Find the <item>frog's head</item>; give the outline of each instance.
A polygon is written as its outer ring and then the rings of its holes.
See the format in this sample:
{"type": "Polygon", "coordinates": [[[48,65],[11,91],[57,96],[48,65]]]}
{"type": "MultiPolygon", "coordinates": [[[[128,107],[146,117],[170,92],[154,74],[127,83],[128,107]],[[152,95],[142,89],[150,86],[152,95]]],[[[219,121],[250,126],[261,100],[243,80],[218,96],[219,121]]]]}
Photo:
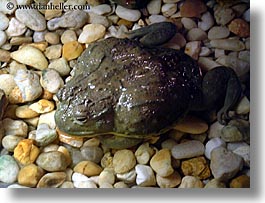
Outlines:
{"type": "Polygon", "coordinates": [[[80,136],[85,136],[94,135],[102,133],[109,132],[113,129],[113,122],[112,109],[108,107],[108,100],[104,99],[100,99],[96,102],[91,102],[87,97],[86,91],[88,91],[87,88],[84,88],[79,81],[73,80],[77,82],[73,87],[72,81],[61,89],[57,94],[59,100],[59,104],[55,116],[55,121],[58,128],[62,131],[67,133],[71,135],[80,136]]]}

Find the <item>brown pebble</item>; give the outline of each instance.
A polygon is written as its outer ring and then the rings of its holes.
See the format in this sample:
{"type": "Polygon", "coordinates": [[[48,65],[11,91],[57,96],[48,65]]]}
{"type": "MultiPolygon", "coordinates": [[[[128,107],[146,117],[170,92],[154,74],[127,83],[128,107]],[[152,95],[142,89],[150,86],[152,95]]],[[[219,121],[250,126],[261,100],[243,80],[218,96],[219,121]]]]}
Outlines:
{"type": "Polygon", "coordinates": [[[9,51],[4,50],[0,49],[0,62],[9,62],[11,58],[10,53],[9,51]]]}
{"type": "Polygon", "coordinates": [[[229,30],[233,33],[240,37],[249,37],[250,35],[250,27],[249,22],[248,24],[245,20],[241,19],[237,18],[239,19],[234,19],[228,26],[229,30]]]}
{"type": "Polygon", "coordinates": [[[239,176],[233,179],[230,183],[230,187],[233,188],[250,188],[250,177],[246,175],[242,175],[240,176],[239,176]]]}
{"type": "Polygon", "coordinates": [[[37,188],[56,188],[60,186],[66,179],[66,173],[64,172],[54,172],[52,173],[48,173],[43,176],[40,180],[37,186],[37,188]]]}
{"type": "Polygon", "coordinates": [[[71,61],[69,60],[75,59],[79,57],[83,51],[83,47],[79,42],[75,41],[70,41],[72,42],[69,42],[63,45],[63,56],[66,60],[71,61]]]}
{"type": "Polygon", "coordinates": [[[200,17],[201,13],[204,13],[207,9],[207,8],[204,2],[200,0],[186,0],[180,8],[181,17],[200,17]]]}

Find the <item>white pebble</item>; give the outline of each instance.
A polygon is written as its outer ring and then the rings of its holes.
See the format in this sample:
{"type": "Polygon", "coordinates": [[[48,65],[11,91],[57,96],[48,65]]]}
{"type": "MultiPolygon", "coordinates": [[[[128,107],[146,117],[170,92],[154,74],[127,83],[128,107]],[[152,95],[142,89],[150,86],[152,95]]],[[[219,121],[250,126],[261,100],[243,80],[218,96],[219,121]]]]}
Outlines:
{"type": "Polygon", "coordinates": [[[151,0],[147,5],[147,9],[149,13],[149,14],[153,15],[151,14],[159,14],[161,9],[161,0],[151,0]]]}
{"type": "Polygon", "coordinates": [[[25,25],[19,21],[14,17],[12,17],[9,22],[9,25],[6,31],[7,36],[9,37],[20,36],[24,34],[25,33],[27,29],[25,25]]]}
{"type": "Polygon", "coordinates": [[[135,166],[135,170],[137,175],[136,180],[137,185],[146,187],[147,186],[152,186],[156,185],[156,181],[154,173],[151,167],[150,166],[138,164],[138,165],[135,166]]]}
{"type": "Polygon", "coordinates": [[[208,71],[216,67],[220,66],[220,64],[216,62],[210,57],[199,57],[198,62],[198,63],[202,69],[208,71]]]}
{"type": "Polygon", "coordinates": [[[185,53],[190,56],[194,59],[196,60],[198,59],[201,48],[201,42],[199,41],[191,41],[193,42],[188,42],[186,45],[185,49],[185,53]]]}
{"type": "Polygon", "coordinates": [[[118,5],[116,9],[116,13],[119,17],[132,22],[135,22],[139,20],[141,16],[141,12],[138,10],[128,9],[123,7],[119,5],[118,5]]]}
{"type": "Polygon", "coordinates": [[[215,40],[211,40],[210,43],[212,47],[226,50],[235,51],[240,51],[245,49],[245,46],[243,42],[238,39],[217,39],[215,40]]]}
{"type": "Polygon", "coordinates": [[[181,22],[183,25],[185,29],[190,30],[193,28],[197,28],[197,25],[194,20],[190,19],[192,18],[183,17],[182,19],[181,17],[181,22]]]}
{"type": "Polygon", "coordinates": [[[28,126],[24,121],[20,120],[15,120],[8,118],[7,118],[3,120],[3,126],[6,135],[10,135],[22,137],[26,137],[28,132],[28,126]]]}
{"type": "Polygon", "coordinates": [[[33,41],[36,42],[41,42],[45,41],[45,35],[47,32],[48,31],[43,31],[39,32],[35,31],[33,34],[33,41]]]}
{"type": "Polygon", "coordinates": [[[229,36],[230,32],[228,28],[224,26],[215,26],[211,28],[208,33],[208,38],[212,40],[213,39],[221,39],[225,38],[229,36]]]}
{"type": "Polygon", "coordinates": [[[214,24],[214,20],[213,17],[210,12],[207,12],[203,14],[201,18],[201,21],[198,22],[198,27],[205,31],[209,30],[214,24]]]}
{"type": "Polygon", "coordinates": [[[0,13],[0,30],[4,30],[8,27],[9,23],[9,20],[7,16],[1,12],[0,13]]]}
{"type": "Polygon", "coordinates": [[[173,3],[169,4],[164,4],[161,9],[162,12],[165,17],[169,17],[176,13],[177,9],[177,5],[173,3]]]}
{"type": "Polygon", "coordinates": [[[167,21],[167,18],[165,16],[161,15],[151,15],[149,18],[149,20],[151,24],[156,23],[163,22],[167,21]]]}
{"type": "Polygon", "coordinates": [[[171,153],[172,151],[172,156],[176,159],[192,158],[193,157],[199,156],[204,154],[204,146],[200,141],[192,140],[191,141],[187,141],[176,145],[172,148],[171,153]]]}
{"type": "Polygon", "coordinates": [[[54,118],[55,110],[52,111],[48,113],[42,114],[40,115],[38,124],[40,124],[45,123],[49,125],[51,129],[55,129],[56,127],[55,119],[54,118]]]}
{"type": "Polygon", "coordinates": [[[207,35],[206,32],[199,28],[192,28],[192,29],[188,31],[187,36],[188,41],[199,41],[207,39],[207,35]]]}
{"type": "Polygon", "coordinates": [[[81,182],[90,180],[88,177],[80,173],[74,172],[72,175],[72,181],[75,182],[81,182]]]}
{"type": "Polygon", "coordinates": [[[0,74],[0,89],[1,89],[6,93],[4,94],[8,95],[10,94],[12,90],[16,85],[14,78],[14,76],[10,74],[0,74]]]}
{"type": "Polygon", "coordinates": [[[97,186],[93,181],[89,180],[85,181],[82,181],[74,182],[74,187],[77,188],[97,188],[97,186]]]}
{"type": "Polygon", "coordinates": [[[106,4],[99,4],[101,5],[91,7],[90,10],[90,11],[95,13],[99,15],[104,15],[110,13],[111,11],[112,10],[110,5],[106,4]]]}
{"type": "Polygon", "coordinates": [[[126,173],[118,174],[116,175],[118,179],[124,181],[126,183],[131,183],[135,182],[136,176],[136,171],[134,170],[132,170],[126,173]]]}
{"type": "Polygon", "coordinates": [[[211,154],[212,150],[216,148],[221,146],[224,147],[226,146],[226,144],[221,138],[217,137],[215,138],[213,138],[206,143],[205,148],[205,156],[209,159],[211,159],[211,154]]]}
{"type": "Polygon", "coordinates": [[[98,40],[99,39],[103,38],[105,34],[106,30],[106,29],[103,25],[99,24],[89,24],[85,26],[84,26],[83,30],[78,39],[78,42],[83,43],[90,43],[98,40]]]}
{"type": "Polygon", "coordinates": [[[60,75],[61,76],[65,76],[69,75],[70,71],[70,66],[69,66],[67,61],[63,56],[62,58],[56,59],[51,62],[48,66],[48,68],[55,69],[60,75]]]}
{"type": "Polygon", "coordinates": [[[207,47],[201,47],[201,50],[199,56],[209,56],[211,54],[211,50],[207,47]]]}
{"type": "Polygon", "coordinates": [[[59,90],[64,84],[64,83],[61,77],[57,71],[52,69],[47,69],[42,72],[42,73],[40,82],[43,88],[47,90],[52,93],[57,93],[59,90]]]}

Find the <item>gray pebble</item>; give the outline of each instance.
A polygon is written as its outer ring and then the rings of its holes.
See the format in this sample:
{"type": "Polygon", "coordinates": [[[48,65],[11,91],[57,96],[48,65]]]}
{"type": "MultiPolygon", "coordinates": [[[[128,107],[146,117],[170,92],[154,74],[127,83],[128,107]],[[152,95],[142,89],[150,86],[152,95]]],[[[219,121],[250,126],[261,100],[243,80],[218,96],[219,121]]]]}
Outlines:
{"type": "Polygon", "coordinates": [[[6,15],[1,12],[0,13],[0,30],[4,30],[8,27],[9,23],[9,20],[6,15]]]}
{"type": "Polygon", "coordinates": [[[24,138],[13,135],[9,135],[5,136],[2,140],[2,146],[7,150],[10,152],[13,152],[18,143],[24,138]]]}
{"type": "Polygon", "coordinates": [[[48,124],[42,123],[43,124],[39,124],[36,131],[36,135],[35,140],[37,145],[40,146],[46,146],[51,143],[58,137],[57,133],[55,129],[51,129],[48,124]]]}
{"type": "Polygon", "coordinates": [[[172,148],[171,153],[172,151],[172,156],[176,159],[192,158],[193,157],[199,156],[204,154],[204,146],[200,141],[192,140],[191,141],[187,141],[176,145],[172,148]]]}
{"type": "Polygon", "coordinates": [[[1,30],[0,31],[0,47],[6,43],[7,37],[5,32],[1,30]]]}
{"type": "Polygon", "coordinates": [[[0,156],[0,182],[7,183],[14,183],[17,179],[18,174],[19,170],[18,164],[17,163],[13,157],[9,155],[2,155],[4,156],[0,156]]]}
{"type": "Polygon", "coordinates": [[[88,146],[86,147],[82,147],[81,149],[81,153],[85,160],[88,160],[93,162],[98,163],[100,162],[103,156],[103,152],[101,148],[99,147],[88,146]]]}
{"type": "Polygon", "coordinates": [[[235,154],[232,152],[223,147],[219,147],[219,148],[214,149],[211,154],[211,160],[210,167],[214,178],[218,179],[222,181],[226,181],[234,177],[241,168],[242,168],[243,164],[243,159],[239,155],[235,154]]]}

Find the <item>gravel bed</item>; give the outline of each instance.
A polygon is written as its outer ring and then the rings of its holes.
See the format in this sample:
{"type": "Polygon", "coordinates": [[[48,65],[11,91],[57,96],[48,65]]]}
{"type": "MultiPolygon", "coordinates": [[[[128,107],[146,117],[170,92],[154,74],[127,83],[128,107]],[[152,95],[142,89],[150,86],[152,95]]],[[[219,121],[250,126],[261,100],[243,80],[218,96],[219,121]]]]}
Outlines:
{"type": "MultiPolygon", "coordinates": [[[[64,10],[26,9],[7,9],[6,5],[9,1],[15,5],[28,5],[41,2],[38,0],[0,0],[0,151],[0,187],[17,188],[131,188],[148,187],[171,188],[250,188],[250,125],[249,121],[250,103],[250,8],[248,0],[227,1],[223,0],[152,0],[142,9],[129,9],[105,0],[67,0],[64,5],[85,5],[84,9],[68,11],[64,10]],[[242,82],[244,95],[230,115],[238,117],[224,126],[216,121],[216,112],[211,112],[207,115],[190,115],[161,137],[148,140],[132,148],[117,150],[107,148],[101,144],[97,137],[92,138],[68,136],[56,128],[54,117],[58,102],[56,94],[70,78],[77,59],[90,43],[109,37],[126,38],[126,32],[155,23],[169,21],[176,24],[178,31],[172,39],[162,46],[184,51],[199,63],[203,73],[221,65],[233,68],[242,82]]],[[[49,0],[47,4],[59,5],[62,0],[49,0]]]]}

